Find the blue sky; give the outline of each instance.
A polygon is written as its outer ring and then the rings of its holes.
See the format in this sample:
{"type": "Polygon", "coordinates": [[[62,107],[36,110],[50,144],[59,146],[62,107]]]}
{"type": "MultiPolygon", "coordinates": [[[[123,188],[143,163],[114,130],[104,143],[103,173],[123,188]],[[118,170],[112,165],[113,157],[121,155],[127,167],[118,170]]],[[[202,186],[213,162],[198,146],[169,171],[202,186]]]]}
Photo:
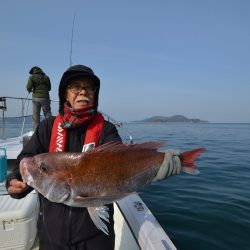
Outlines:
{"type": "Polygon", "coordinates": [[[70,44],[72,24],[74,14],[77,10],[74,30],[72,64],[83,64],[91,67],[101,80],[101,88],[99,104],[100,109],[118,120],[127,121],[142,119],[155,115],[169,116],[179,114],[192,118],[198,118],[212,122],[250,122],[250,0],[196,0],[120,1],[75,1],[57,0],[51,1],[9,0],[0,2],[0,78],[1,96],[27,97],[27,92],[25,88],[28,77],[28,71],[33,65],[38,65],[50,76],[52,84],[51,98],[57,100],[58,83],[64,70],[70,66],[70,44]]]}

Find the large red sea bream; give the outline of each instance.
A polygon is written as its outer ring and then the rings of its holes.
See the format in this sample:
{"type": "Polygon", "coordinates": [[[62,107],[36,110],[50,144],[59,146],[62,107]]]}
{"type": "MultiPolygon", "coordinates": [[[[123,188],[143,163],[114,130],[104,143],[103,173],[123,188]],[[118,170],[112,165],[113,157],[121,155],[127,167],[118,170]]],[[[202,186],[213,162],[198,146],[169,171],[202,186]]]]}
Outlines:
{"type": "Polygon", "coordinates": [[[171,175],[179,174],[181,170],[191,173],[198,173],[194,164],[195,159],[206,149],[201,148],[181,153],[174,154],[169,151],[165,153],[156,151],[165,144],[161,142],[148,142],[140,144],[123,144],[115,142],[111,142],[90,150],[84,153],[46,153],[23,159],[20,164],[20,170],[24,182],[31,186],[48,199],[53,202],[63,203],[70,206],[87,207],[89,213],[93,221],[98,228],[108,234],[105,223],[100,218],[108,221],[108,214],[104,205],[110,203],[114,202],[136,191],[142,187],[153,182],[164,179],[171,175]]]}

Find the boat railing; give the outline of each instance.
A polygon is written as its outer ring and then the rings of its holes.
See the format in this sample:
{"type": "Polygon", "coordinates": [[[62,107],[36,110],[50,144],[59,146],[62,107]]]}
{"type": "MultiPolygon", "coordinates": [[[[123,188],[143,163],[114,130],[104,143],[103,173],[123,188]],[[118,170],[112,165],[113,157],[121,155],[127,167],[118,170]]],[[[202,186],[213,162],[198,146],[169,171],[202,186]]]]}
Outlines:
{"type": "MultiPolygon", "coordinates": [[[[18,137],[22,138],[24,133],[32,130],[32,102],[32,98],[29,98],[29,94],[25,97],[16,97],[8,96],[0,97],[0,110],[2,114],[0,118],[0,127],[2,127],[0,134],[0,138],[11,137],[18,137]],[[28,122],[25,121],[28,119],[28,122]]],[[[54,114],[58,108],[58,100],[51,100],[51,109],[54,114]]],[[[41,120],[42,118],[44,116],[41,116],[41,120]]]]}
{"type": "MultiPolygon", "coordinates": [[[[29,98],[29,93],[26,97],[12,97],[8,96],[0,97],[0,111],[2,111],[2,117],[0,117],[0,126],[2,129],[0,132],[0,138],[5,138],[5,136],[10,137],[16,137],[20,136],[22,142],[24,133],[26,133],[32,130],[32,98],[29,98]],[[18,126],[15,127],[13,124],[15,124],[18,123],[18,126]],[[20,130],[21,127],[21,132],[20,130]]],[[[116,120],[109,115],[104,112],[99,111],[104,115],[105,119],[113,123],[117,128],[124,136],[125,140],[129,143],[133,144],[133,138],[130,132],[126,126],[120,121],[116,120]]],[[[52,115],[56,115],[58,111],[58,106],[59,100],[51,100],[51,107],[52,115]]],[[[40,118],[43,119],[43,116],[40,118]]]]}

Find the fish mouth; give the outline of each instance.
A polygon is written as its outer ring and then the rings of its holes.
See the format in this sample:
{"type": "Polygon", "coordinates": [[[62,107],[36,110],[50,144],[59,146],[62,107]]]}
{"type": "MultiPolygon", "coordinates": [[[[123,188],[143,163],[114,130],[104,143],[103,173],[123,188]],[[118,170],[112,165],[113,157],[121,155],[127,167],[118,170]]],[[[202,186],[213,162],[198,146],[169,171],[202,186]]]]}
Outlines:
{"type": "Polygon", "coordinates": [[[28,168],[28,163],[30,159],[28,157],[28,159],[23,158],[20,163],[20,173],[22,177],[24,183],[26,183],[31,186],[32,186],[32,185],[34,181],[34,180],[31,174],[29,173],[28,168]]]}
{"type": "Polygon", "coordinates": [[[24,183],[27,183],[27,185],[32,186],[33,186],[34,180],[32,176],[30,175],[27,176],[23,178],[24,183]]]}

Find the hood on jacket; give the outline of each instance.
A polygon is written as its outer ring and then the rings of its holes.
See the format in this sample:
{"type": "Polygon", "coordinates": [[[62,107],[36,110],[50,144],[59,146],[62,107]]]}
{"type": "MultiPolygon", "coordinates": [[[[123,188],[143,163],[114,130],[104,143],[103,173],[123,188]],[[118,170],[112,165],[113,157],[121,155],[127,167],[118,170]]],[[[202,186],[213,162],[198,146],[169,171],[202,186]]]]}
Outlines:
{"type": "Polygon", "coordinates": [[[94,73],[92,69],[86,66],[82,65],[75,65],[70,67],[64,72],[59,85],[58,95],[59,93],[59,112],[62,116],[64,112],[64,104],[66,101],[66,93],[67,85],[68,87],[70,81],[83,77],[89,78],[93,80],[96,87],[95,98],[95,110],[97,110],[98,105],[98,101],[100,86],[100,80],[94,73]]]}
{"type": "Polygon", "coordinates": [[[44,74],[43,70],[39,67],[37,66],[35,66],[31,68],[29,72],[29,74],[44,74]]]}

